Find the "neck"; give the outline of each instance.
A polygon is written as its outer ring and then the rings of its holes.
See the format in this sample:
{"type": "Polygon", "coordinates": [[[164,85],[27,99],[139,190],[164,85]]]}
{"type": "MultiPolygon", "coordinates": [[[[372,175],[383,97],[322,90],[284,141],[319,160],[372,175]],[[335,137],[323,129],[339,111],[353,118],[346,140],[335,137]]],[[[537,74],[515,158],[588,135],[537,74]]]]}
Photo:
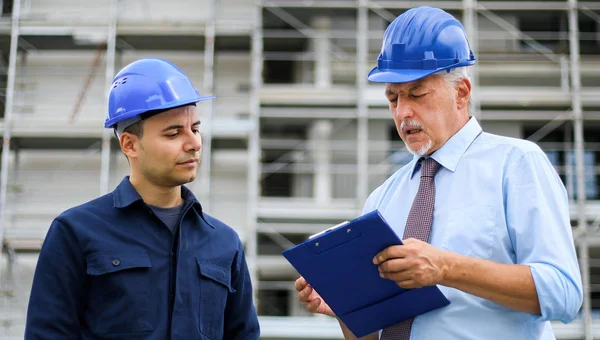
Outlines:
{"type": "Polygon", "coordinates": [[[177,206],[183,203],[183,200],[181,196],[181,186],[171,187],[166,187],[153,184],[139,176],[131,174],[129,180],[132,185],[146,204],[164,208],[168,208],[177,206]]]}

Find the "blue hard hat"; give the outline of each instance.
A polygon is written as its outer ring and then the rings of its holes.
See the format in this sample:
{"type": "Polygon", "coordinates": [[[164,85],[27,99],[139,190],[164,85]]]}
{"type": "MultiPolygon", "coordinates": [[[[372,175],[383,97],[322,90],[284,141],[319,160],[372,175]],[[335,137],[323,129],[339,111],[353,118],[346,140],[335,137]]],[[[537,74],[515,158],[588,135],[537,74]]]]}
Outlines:
{"type": "Polygon", "coordinates": [[[214,98],[214,96],[201,96],[188,77],[175,65],[167,60],[156,58],[149,58],[135,61],[126,66],[115,76],[110,90],[108,102],[108,113],[105,120],[104,127],[109,128],[115,127],[117,123],[131,124],[140,119],[141,114],[151,111],[161,111],[214,98]]]}
{"type": "Polygon", "coordinates": [[[409,9],[398,17],[389,25],[384,34],[381,51],[378,57],[377,64],[368,74],[368,80],[372,82],[389,83],[401,83],[414,81],[434,73],[459,67],[473,65],[477,61],[470,47],[463,25],[450,14],[441,9],[425,6],[409,9]]]}

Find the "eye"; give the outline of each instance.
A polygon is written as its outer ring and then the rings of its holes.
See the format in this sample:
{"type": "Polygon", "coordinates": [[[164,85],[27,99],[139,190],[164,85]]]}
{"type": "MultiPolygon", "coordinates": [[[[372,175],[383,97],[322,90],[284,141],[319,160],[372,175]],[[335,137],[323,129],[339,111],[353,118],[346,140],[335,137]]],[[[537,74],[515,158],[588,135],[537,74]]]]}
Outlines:
{"type": "Polygon", "coordinates": [[[177,133],[174,133],[170,134],[165,135],[170,138],[173,138],[177,136],[179,134],[177,133]]]}
{"type": "Polygon", "coordinates": [[[391,97],[393,98],[388,98],[389,102],[392,103],[397,103],[398,97],[391,97]]]}
{"type": "Polygon", "coordinates": [[[200,132],[199,129],[193,129],[192,131],[195,133],[199,133],[200,132]]]}
{"type": "Polygon", "coordinates": [[[428,94],[426,93],[418,95],[416,94],[411,94],[410,97],[416,99],[424,97],[424,96],[428,94]]]}

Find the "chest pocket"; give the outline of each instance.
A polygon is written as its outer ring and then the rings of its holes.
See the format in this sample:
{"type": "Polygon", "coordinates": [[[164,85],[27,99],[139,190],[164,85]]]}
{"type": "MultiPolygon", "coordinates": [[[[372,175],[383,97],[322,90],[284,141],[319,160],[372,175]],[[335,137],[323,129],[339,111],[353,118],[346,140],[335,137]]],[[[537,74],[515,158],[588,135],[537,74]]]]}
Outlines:
{"type": "Polygon", "coordinates": [[[89,286],[88,299],[88,307],[86,313],[86,322],[94,334],[98,335],[121,334],[127,334],[154,331],[146,316],[148,312],[149,284],[148,271],[152,266],[147,253],[143,251],[126,251],[124,252],[99,252],[90,254],[86,257],[89,286]]]}
{"type": "Polygon", "coordinates": [[[201,320],[200,331],[207,337],[212,340],[220,339],[223,337],[224,319],[226,305],[229,294],[235,292],[231,283],[231,268],[198,258],[197,263],[199,268],[200,282],[200,299],[199,303],[200,307],[201,320]]]}
{"type": "Polygon", "coordinates": [[[472,206],[449,210],[448,221],[447,227],[444,231],[443,246],[444,249],[467,256],[489,259],[493,256],[497,237],[496,212],[494,208],[490,206],[472,206]]]}

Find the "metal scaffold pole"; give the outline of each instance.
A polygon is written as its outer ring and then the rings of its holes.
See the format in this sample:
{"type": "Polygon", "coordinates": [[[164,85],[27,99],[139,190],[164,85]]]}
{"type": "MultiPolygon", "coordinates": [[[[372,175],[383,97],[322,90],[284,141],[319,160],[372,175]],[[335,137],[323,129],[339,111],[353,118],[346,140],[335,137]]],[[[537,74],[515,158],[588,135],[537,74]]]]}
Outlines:
{"type": "Polygon", "coordinates": [[[258,289],[259,283],[258,279],[257,228],[258,205],[260,180],[260,126],[259,122],[260,112],[260,93],[262,85],[263,53],[263,43],[262,20],[263,0],[256,0],[254,19],[254,26],[252,31],[251,50],[251,84],[250,107],[250,119],[252,128],[249,133],[248,138],[248,210],[246,241],[246,246],[247,260],[251,278],[253,285],[253,295],[258,306],[258,289]]]}
{"type": "Polygon", "coordinates": [[[357,201],[359,207],[362,207],[368,197],[369,163],[368,159],[369,149],[368,122],[368,106],[366,100],[367,81],[366,83],[368,48],[368,0],[360,0],[358,9],[357,42],[357,75],[356,79],[357,85],[357,144],[357,201]]]}
{"type": "Polygon", "coordinates": [[[589,256],[589,249],[587,241],[586,195],[585,181],[584,154],[583,117],[581,97],[581,85],[580,66],[578,10],[577,0],[568,0],[569,10],[568,16],[569,26],[569,30],[571,85],[572,106],[574,130],[576,181],[578,226],[581,230],[583,237],[579,237],[579,252],[582,275],[584,300],[583,304],[584,328],[585,340],[593,340],[592,329],[591,306],[589,256]]]}
{"type": "MultiPolygon", "coordinates": [[[[200,178],[203,208],[210,212],[213,205],[212,188],[212,154],[213,124],[216,104],[214,100],[208,100],[201,103],[202,106],[206,107],[206,114],[201,114],[202,122],[203,131],[202,136],[202,161],[201,178],[200,178]]],[[[212,0],[211,5],[211,12],[205,26],[205,47],[204,54],[203,95],[213,95],[214,87],[214,72],[215,50],[215,31],[217,11],[219,0],[212,0]]]]}
{"type": "Polygon", "coordinates": [[[4,232],[7,222],[7,205],[8,175],[10,159],[10,145],[12,124],[16,68],[18,43],[20,32],[19,22],[20,20],[21,0],[14,0],[12,16],[12,24],[7,83],[5,108],[3,140],[0,180],[0,254],[2,254],[2,250],[4,239],[4,232]]]}
{"type": "MultiPolygon", "coordinates": [[[[470,46],[476,58],[478,57],[478,23],[477,0],[463,0],[464,23],[470,46]]],[[[477,63],[470,67],[471,71],[472,96],[471,97],[472,110],[471,114],[481,121],[481,112],[478,87],[479,84],[478,69],[477,63]]]]}
{"type": "MultiPolygon", "coordinates": [[[[116,38],[118,7],[118,0],[111,0],[110,3],[108,29],[107,27],[106,62],[105,87],[105,107],[108,108],[108,96],[115,72],[116,38]]],[[[109,189],[110,162],[110,151],[111,147],[110,142],[112,135],[112,130],[108,129],[103,129],[102,137],[101,158],[101,170],[100,193],[102,195],[108,193],[109,189]]]]}

